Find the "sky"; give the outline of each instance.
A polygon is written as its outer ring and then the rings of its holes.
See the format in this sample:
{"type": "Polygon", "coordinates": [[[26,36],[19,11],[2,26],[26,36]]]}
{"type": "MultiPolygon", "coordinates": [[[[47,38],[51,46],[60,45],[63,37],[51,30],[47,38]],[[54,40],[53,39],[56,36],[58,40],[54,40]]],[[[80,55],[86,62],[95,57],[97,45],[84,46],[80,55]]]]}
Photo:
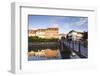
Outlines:
{"type": "Polygon", "coordinates": [[[83,17],[71,16],[54,16],[40,15],[28,15],[28,23],[29,29],[42,29],[43,28],[44,29],[50,27],[58,27],[59,29],[59,33],[62,34],[60,33],[65,33],[65,34],[72,30],[74,30],[80,32],[88,31],[88,18],[87,17],[83,17]]]}

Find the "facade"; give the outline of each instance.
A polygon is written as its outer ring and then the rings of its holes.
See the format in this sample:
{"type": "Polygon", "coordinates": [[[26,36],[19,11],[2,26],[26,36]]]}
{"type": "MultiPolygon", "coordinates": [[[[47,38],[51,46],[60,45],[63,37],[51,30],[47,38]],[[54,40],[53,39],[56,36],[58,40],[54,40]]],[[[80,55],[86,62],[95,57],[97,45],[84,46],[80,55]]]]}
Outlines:
{"type": "Polygon", "coordinates": [[[29,37],[32,36],[37,36],[41,38],[47,38],[45,39],[55,38],[59,38],[59,34],[58,33],[59,29],[57,28],[46,28],[48,29],[43,29],[31,30],[28,31],[28,35],[29,37]]]}
{"type": "Polygon", "coordinates": [[[73,31],[71,31],[67,34],[67,38],[71,40],[75,40],[78,41],[76,40],[81,40],[83,36],[83,33],[72,30],[73,31]]]}
{"type": "Polygon", "coordinates": [[[28,30],[28,34],[29,38],[31,36],[36,36],[36,30],[28,30]]]}

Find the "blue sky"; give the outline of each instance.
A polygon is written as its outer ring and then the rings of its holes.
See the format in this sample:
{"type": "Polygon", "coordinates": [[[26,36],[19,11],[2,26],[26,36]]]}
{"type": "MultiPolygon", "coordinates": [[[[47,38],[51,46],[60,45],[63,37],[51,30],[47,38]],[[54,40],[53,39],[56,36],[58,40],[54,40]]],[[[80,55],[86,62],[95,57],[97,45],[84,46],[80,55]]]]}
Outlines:
{"type": "Polygon", "coordinates": [[[43,28],[54,27],[58,27],[59,29],[59,33],[67,33],[72,30],[83,32],[84,31],[88,31],[88,18],[86,17],[82,17],[68,16],[52,16],[38,15],[29,15],[28,18],[28,23],[29,29],[38,29],[43,28]]]}

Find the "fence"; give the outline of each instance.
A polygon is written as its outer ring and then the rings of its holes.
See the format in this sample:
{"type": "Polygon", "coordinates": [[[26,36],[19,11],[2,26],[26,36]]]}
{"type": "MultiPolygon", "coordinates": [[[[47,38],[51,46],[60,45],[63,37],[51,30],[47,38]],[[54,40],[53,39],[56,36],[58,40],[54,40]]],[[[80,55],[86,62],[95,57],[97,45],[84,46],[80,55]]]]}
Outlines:
{"type": "Polygon", "coordinates": [[[81,56],[83,56],[87,58],[88,56],[88,48],[87,44],[88,46],[87,41],[67,41],[65,40],[63,41],[64,45],[65,45],[70,48],[75,52],[79,54],[81,56]]]}

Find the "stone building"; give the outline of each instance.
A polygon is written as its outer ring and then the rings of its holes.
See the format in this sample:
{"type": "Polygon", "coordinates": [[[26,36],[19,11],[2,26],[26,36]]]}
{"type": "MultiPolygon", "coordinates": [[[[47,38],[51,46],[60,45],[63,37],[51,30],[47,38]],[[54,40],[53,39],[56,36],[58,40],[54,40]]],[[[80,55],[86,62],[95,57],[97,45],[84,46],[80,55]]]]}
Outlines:
{"type": "Polygon", "coordinates": [[[31,30],[33,29],[29,30],[28,29],[28,34],[29,38],[31,36],[37,36],[41,38],[47,38],[45,39],[55,38],[59,38],[59,34],[58,33],[59,29],[57,28],[45,28],[47,29],[43,29],[31,30]]]}

